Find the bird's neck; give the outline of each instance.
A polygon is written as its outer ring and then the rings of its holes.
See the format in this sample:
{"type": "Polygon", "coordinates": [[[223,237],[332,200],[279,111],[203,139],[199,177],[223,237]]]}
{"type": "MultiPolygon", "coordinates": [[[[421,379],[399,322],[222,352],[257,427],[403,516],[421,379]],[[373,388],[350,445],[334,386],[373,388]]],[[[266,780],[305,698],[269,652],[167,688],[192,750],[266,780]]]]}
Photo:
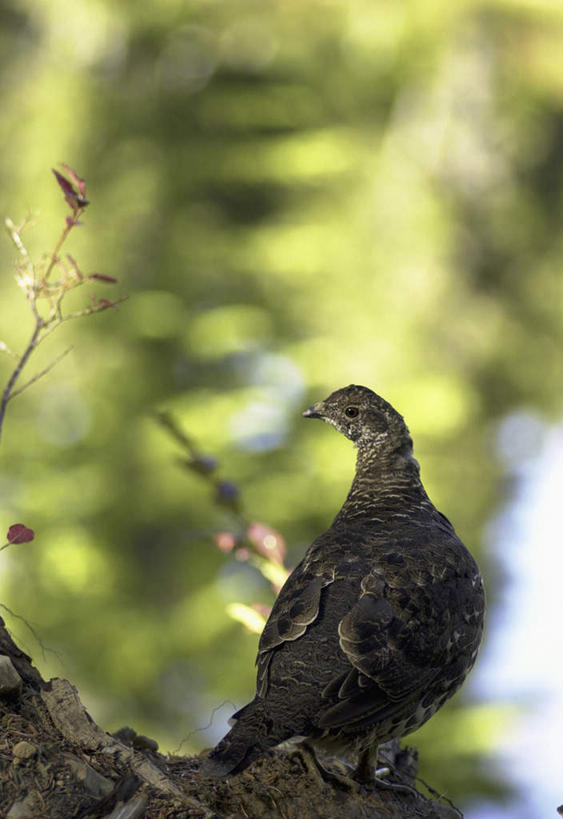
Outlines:
{"type": "Polygon", "coordinates": [[[346,522],[372,519],[380,521],[393,517],[405,517],[422,508],[433,508],[420,479],[419,465],[412,453],[412,448],[401,451],[390,452],[385,455],[368,450],[359,449],[357,459],[355,477],[345,502],[334,522],[346,522]]]}

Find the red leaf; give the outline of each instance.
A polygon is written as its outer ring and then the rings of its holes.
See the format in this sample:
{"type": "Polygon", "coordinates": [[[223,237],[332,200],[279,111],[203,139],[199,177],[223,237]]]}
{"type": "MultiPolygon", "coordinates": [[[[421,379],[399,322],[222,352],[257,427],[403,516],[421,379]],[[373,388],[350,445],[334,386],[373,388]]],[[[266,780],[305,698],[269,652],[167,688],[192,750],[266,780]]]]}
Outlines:
{"type": "Polygon", "coordinates": [[[65,199],[73,211],[76,211],[84,207],[89,204],[88,202],[81,193],[77,192],[69,180],[57,171],[52,169],[58,184],[62,191],[65,197],[65,199]]]}
{"type": "Polygon", "coordinates": [[[56,170],[52,169],[53,174],[54,174],[58,184],[61,189],[65,195],[69,195],[76,198],[76,193],[71,183],[61,174],[56,170]]]}
{"type": "Polygon", "coordinates": [[[249,525],[247,532],[247,538],[255,547],[260,554],[277,563],[282,566],[286,552],[286,546],[285,541],[282,535],[267,525],[258,522],[254,522],[249,525]]]}
{"type": "Polygon", "coordinates": [[[75,170],[65,163],[61,163],[62,167],[66,170],[72,181],[83,198],[86,194],[86,185],[85,180],[78,176],[75,170]]]}
{"type": "Polygon", "coordinates": [[[7,535],[7,539],[9,543],[16,544],[24,543],[32,541],[34,538],[34,531],[20,523],[10,526],[7,535]]]}
{"type": "Polygon", "coordinates": [[[88,276],[88,279],[92,279],[104,282],[111,283],[116,283],[118,282],[117,278],[104,274],[95,273],[88,276]]]}
{"type": "Polygon", "coordinates": [[[115,303],[107,299],[99,299],[96,304],[95,307],[96,311],[98,311],[106,309],[110,307],[116,307],[115,303]]]}

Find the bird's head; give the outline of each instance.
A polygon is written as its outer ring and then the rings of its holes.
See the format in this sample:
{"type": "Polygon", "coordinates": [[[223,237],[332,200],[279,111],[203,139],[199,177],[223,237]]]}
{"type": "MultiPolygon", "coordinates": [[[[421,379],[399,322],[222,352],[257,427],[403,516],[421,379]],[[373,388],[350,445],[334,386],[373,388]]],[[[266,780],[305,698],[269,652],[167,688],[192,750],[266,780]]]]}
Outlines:
{"type": "Polygon", "coordinates": [[[351,440],[360,449],[367,447],[381,451],[395,452],[404,448],[412,448],[412,441],[403,418],[389,403],[371,390],[363,386],[351,385],[334,392],[324,400],[316,403],[303,412],[305,418],[320,418],[333,426],[351,440]]]}

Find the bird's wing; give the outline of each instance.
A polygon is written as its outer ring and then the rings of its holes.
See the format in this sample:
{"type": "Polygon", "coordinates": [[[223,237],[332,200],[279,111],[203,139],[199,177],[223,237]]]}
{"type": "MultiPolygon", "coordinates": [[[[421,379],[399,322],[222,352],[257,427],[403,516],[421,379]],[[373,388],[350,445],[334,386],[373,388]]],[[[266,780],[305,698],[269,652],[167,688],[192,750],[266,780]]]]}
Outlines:
{"type": "Polygon", "coordinates": [[[384,719],[400,710],[402,704],[417,692],[423,691],[436,675],[443,664],[447,653],[449,606],[444,596],[449,594],[447,585],[433,584],[429,578],[412,577],[410,585],[403,580],[395,589],[389,584],[389,573],[372,571],[362,580],[360,597],[339,623],[340,646],[351,665],[349,672],[334,679],[325,689],[322,695],[332,703],[320,714],[318,726],[325,728],[336,727],[369,718],[384,719]],[[418,628],[419,618],[424,618],[424,628],[418,628]]]}
{"type": "Polygon", "coordinates": [[[334,581],[334,570],[318,570],[304,562],[295,569],[290,576],[290,581],[286,583],[280,592],[261,636],[256,663],[258,667],[258,695],[263,696],[267,687],[267,672],[273,649],[288,641],[295,641],[304,634],[308,626],[316,620],[318,616],[322,589],[334,581]]]}

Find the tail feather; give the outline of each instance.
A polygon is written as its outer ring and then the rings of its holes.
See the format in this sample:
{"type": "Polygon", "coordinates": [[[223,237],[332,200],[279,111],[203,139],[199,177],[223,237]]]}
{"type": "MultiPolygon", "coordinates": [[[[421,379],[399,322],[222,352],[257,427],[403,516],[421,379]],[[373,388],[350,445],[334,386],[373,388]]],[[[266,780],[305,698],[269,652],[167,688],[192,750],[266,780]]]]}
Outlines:
{"type": "Polygon", "coordinates": [[[237,721],[229,732],[217,745],[203,762],[200,769],[203,776],[213,778],[217,778],[241,772],[268,749],[277,745],[287,737],[265,732],[263,705],[255,700],[235,714],[237,721]]]}
{"type": "Polygon", "coordinates": [[[233,738],[231,730],[203,762],[200,769],[203,776],[213,778],[218,778],[242,771],[262,754],[262,749],[254,745],[252,738],[246,736],[233,738]]]}

